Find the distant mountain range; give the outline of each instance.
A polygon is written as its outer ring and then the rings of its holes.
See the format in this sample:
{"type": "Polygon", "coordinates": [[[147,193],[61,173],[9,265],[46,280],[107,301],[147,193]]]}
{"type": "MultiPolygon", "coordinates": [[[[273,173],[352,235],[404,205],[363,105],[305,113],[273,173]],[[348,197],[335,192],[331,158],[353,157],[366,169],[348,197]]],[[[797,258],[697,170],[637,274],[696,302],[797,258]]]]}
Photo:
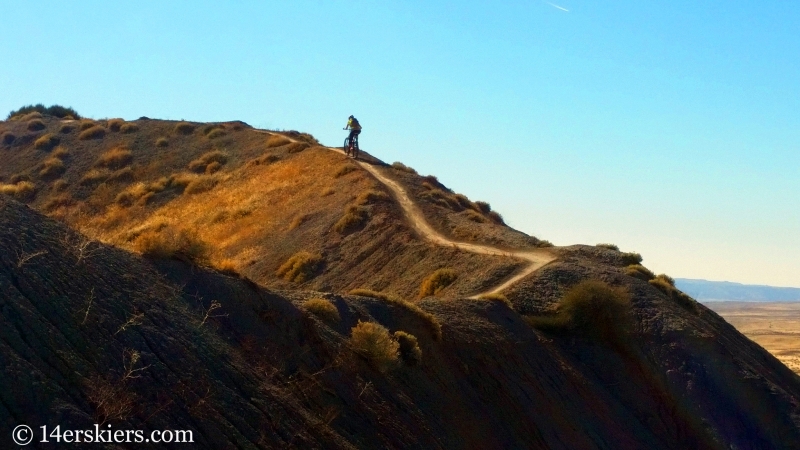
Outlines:
{"type": "Polygon", "coordinates": [[[759,302],[782,301],[800,301],[800,288],[780,287],[757,285],[748,285],[731,282],[722,282],[692,279],[682,279],[676,278],[676,287],[699,301],[738,301],[759,302]]]}

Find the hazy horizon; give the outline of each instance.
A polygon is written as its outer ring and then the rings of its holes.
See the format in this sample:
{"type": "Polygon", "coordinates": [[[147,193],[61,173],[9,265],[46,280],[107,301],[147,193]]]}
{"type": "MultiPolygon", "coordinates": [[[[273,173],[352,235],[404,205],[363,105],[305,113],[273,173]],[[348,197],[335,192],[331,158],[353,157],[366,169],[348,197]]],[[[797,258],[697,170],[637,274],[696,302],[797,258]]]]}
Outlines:
{"type": "Polygon", "coordinates": [[[302,0],[295,2],[139,2],[128,5],[81,1],[50,7],[24,2],[6,2],[0,58],[7,63],[0,72],[0,115],[30,103],[62,104],[90,117],[156,118],[207,121],[242,120],[258,127],[306,130],[328,145],[340,144],[347,115],[355,114],[364,126],[362,147],[386,162],[400,161],[501,212],[510,226],[558,245],[616,243],[622,250],[642,253],[646,267],[677,277],[777,286],[800,286],[800,113],[799,4],[765,7],[745,2],[648,4],[629,0],[611,3],[512,1],[496,4],[473,1],[374,3],[302,0]]]}

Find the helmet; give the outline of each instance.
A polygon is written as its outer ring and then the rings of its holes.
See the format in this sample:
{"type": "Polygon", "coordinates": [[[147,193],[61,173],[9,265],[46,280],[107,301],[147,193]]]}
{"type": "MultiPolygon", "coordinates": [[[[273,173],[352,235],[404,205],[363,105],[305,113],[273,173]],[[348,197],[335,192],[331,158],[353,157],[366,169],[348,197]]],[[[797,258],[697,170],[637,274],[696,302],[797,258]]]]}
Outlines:
{"type": "Polygon", "coordinates": [[[351,115],[350,114],[349,119],[354,119],[354,117],[355,116],[351,115]]]}

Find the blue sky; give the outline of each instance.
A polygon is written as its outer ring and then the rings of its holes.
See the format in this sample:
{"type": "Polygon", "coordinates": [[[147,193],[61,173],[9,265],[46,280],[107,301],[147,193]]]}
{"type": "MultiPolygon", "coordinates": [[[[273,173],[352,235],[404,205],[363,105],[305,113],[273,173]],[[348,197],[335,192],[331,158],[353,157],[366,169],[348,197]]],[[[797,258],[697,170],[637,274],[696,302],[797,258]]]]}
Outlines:
{"type": "Polygon", "coordinates": [[[643,255],[648,268],[674,276],[800,287],[800,32],[800,4],[794,2],[711,1],[707,2],[575,1],[413,1],[383,2],[319,0],[214,2],[202,1],[76,2],[0,2],[0,62],[0,114],[30,103],[63,104],[91,117],[157,118],[211,121],[240,119],[254,126],[308,131],[332,146],[343,140],[346,117],[354,113],[363,123],[362,146],[386,162],[402,161],[424,174],[433,174],[452,189],[491,203],[511,226],[559,245],[610,242],[643,255]]]}

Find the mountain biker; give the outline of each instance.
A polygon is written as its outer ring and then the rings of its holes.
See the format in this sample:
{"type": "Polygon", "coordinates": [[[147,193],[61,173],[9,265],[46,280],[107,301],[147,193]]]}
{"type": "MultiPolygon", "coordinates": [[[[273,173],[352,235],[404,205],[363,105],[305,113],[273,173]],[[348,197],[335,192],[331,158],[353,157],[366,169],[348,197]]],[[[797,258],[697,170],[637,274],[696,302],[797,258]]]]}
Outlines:
{"type": "Polygon", "coordinates": [[[353,143],[354,138],[360,134],[362,128],[357,119],[351,114],[348,119],[348,123],[344,130],[350,129],[351,130],[349,138],[353,143]]]}

